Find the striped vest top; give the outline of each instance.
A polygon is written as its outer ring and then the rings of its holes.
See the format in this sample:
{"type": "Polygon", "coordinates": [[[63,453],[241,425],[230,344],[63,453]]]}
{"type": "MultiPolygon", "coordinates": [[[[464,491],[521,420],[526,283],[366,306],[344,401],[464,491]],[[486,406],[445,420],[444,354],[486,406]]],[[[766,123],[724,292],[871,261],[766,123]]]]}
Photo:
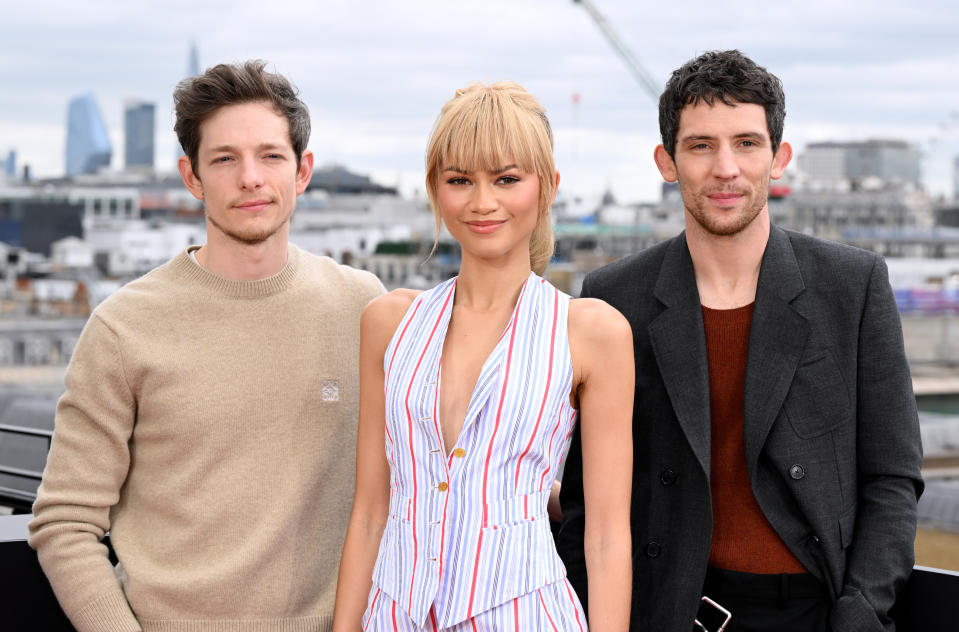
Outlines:
{"type": "Polygon", "coordinates": [[[524,284],[507,327],[480,371],[456,445],[444,454],[438,407],[441,355],[453,305],[455,278],[419,295],[405,314],[384,356],[386,417],[385,448],[391,471],[389,516],[379,550],[373,576],[373,583],[400,605],[419,626],[423,626],[432,606],[440,627],[450,627],[475,615],[565,577],[566,571],[556,552],[546,512],[548,495],[574,424],[575,411],[568,402],[573,377],[567,330],[569,297],[532,273],[524,284]]]}

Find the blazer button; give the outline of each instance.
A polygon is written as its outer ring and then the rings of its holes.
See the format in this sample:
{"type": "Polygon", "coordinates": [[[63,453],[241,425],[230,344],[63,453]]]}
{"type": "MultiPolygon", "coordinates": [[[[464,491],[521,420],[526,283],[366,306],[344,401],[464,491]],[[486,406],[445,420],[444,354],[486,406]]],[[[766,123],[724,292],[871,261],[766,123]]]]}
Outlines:
{"type": "Polygon", "coordinates": [[[795,464],[789,468],[789,474],[792,479],[797,480],[804,478],[805,474],[805,470],[801,465],[795,464]]]}
{"type": "Polygon", "coordinates": [[[454,457],[461,458],[465,457],[466,453],[465,449],[461,448],[455,448],[452,453],[454,457]]]}
{"type": "Polygon", "coordinates": [[[673,485],[677,479],[677,475],[673,470],[669,469],[664,469],[660,474],[660,481],[662,485],[667,486],[673,485]]]}
{"type": "Polygon", "coordinates": [[[445,482],[441,482],[437,485],[436,489],[441,492],[443,492],[447,491],[449,487],[447,483],[445,482]]]}
{"type": "Polygon", "coordinates": [[[659,542],[652,541],[647,544],[646,551],[647,557],[654,558],[658,557],[661,552],[662,547],[659,542]]]}

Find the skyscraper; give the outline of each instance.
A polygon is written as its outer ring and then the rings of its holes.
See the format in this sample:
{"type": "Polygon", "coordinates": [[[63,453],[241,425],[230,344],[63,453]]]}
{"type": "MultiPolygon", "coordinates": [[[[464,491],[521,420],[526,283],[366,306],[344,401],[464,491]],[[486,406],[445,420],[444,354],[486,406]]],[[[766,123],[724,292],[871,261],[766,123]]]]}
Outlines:
{"type": "MultiPolygon", "coordinates": [[[[4,172],[8,179],[13,180],[16,176],[16,151],[12,148],[8,154],[7,159],[3,162],[4,168],[4,172]]],[[[956,165],[959,165],[958,161],[956,165]]]]}
{"type": "Polygon", "coordinates": [[[125,165],[127,169],[141,167],[150,168],[154,166],[155,110],[154,104],[141,101],[129,100],[125,103],[124,112],[125,150],[125,165]]]}
{"type": "Polygon", "coordinates": [[[92,92],[73,98],[69,103],[68,110],[66,156],[66,175],[71,176],[84,173],[95,173],[99,168],[111,165],[112,149],[104,122],[92,92]]]}
{"type": "MultiPolygon", "coordinates": [[[[187,77],[193,77],[200,74],[198,49],[195,40],[191,44],[189,54],[187,77]]],[[[177,144],[176,158],[178,159],[185,154],[178,141],[177,144]]]]}
{"type": "Polygon", "coordinates": [[[959,156],[956,156],[954,160],[953,183],[953,196],[954,200],[959,200],[959,156]]]}
{"type": "Polygon", "coordinates": [[[195,40],[191,44],[188,68],[188,76],[196,76],[200,74],[198,49],[195,40]]]}

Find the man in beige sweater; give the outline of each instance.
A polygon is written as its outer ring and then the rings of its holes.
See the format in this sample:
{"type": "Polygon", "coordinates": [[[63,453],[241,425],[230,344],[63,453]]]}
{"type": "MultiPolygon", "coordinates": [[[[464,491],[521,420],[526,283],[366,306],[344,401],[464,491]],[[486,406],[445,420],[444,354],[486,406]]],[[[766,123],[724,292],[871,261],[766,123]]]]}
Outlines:
{"type": "Polygon", "coordinates": [[[186,187],[205,204],[208,239],[115,293],[94,311],[77,345],[57,412],[54,438],[30,527],[30,540],[65,612],[79,631],[325,631],[331,628],[336,572],[352,497],[358,390],[357,370],[359,319],[363,306],[384,290],[376,277],[306,253],[287,242],[294,202],[312,178],[313,155],[306,147],[310,130],[309,112],[285,78],[265,71],[262,61],[216,66],[176,87],[176,131],[186,155],[178,163],[186,187]],[[101,539],[108,530],[120,564],[112,567],[101,539]]]}

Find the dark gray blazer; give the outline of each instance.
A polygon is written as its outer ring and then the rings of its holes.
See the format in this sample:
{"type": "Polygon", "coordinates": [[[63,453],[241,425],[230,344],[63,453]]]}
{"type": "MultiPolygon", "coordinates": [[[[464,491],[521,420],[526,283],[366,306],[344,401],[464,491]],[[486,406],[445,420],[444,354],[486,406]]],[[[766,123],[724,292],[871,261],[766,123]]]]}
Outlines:
{"type": "MultiPolygon", "coordinates": [[[[917,415],[899,319],[883,259],[876,254],[772,227],[762,262],[749,340],[744,402],[745,452],[752,490],[767,519],[801,563],[825,584],[835,599],[832,628],[841,632],[894,630],[888,612],[913,566],[917,500],[923,488],[920,472],[922,456],[917,415]]],[[[588,274],[581,295],[603,299],[623,313],[633,328],[636,369],[632,526],[634,573],[631,631],[689,632],[697,610],[711,542],[709,379],[701,307],[685,235],[681,235],[588,274]]],[[[556,541],[579,597],[588,600],[583,545],[584,519],[580,438],[575,432],[564,475],[561,497],[564,518],[556,541]]]]}

